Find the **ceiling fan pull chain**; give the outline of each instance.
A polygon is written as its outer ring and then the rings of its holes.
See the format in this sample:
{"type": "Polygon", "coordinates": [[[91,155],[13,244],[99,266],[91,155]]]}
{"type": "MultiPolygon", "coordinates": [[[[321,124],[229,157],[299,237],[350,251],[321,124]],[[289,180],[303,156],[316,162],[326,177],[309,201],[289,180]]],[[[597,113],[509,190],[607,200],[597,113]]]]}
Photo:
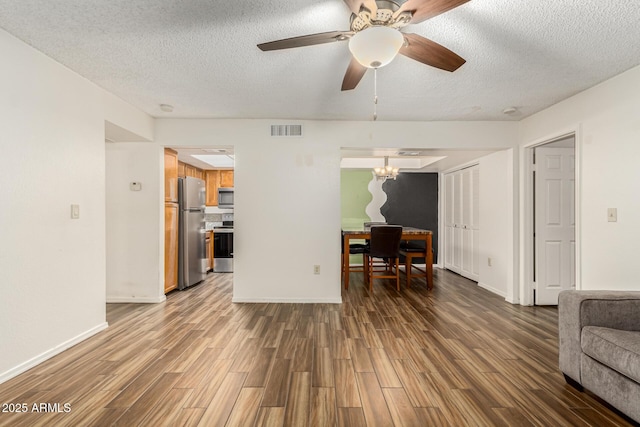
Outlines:
{"type": "Polygon", "coordinates": [[[374,68],[374,106],[373,121],[377,121],[377,106],[378,102],[377,89],[377,69],[379,68],[374,68]]]}

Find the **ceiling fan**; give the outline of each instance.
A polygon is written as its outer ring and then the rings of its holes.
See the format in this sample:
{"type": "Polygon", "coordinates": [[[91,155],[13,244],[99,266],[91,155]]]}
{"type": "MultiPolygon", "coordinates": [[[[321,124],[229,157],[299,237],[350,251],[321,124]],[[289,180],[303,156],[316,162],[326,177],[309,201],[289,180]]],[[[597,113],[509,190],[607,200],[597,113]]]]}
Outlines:
{"type": "Polygon", "coordinates": [[[349,40],[349,47],[353,56],[344,76],[341,90],[351,90],[357,86],[368,68],[378,68],[390,62],[398,53],[430,66],[452,72],[464,64],[465,60],[450,50],[433,41],[416,34],[400,32],[400,29],[409,24],[416,24],[448,11],[465,3],[470,0],[408,0],[400,5],[396,1],[384,0],[344,0],[351,11],[350,31],[333,31],[290,38],[259,44],[258,47],[263,51],[277,50],[349,40]]]}

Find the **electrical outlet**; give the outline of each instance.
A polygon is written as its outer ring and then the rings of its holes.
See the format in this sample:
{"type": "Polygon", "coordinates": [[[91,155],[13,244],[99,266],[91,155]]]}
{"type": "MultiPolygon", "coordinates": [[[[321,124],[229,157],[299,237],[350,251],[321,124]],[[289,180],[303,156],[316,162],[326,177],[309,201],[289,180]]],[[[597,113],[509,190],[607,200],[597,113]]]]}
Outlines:
{"type": "Polygon", "coordinates": [[[492,266],[492,258],[490,257],[489,256],[487,260],[488,266],[492,266]]]}
{"type": "Polygon", "coordinates": [[[320,265],[314,265],[313,272],[315,275],[319,275],[320,273],[320,265]]]}
{"type": "Polygon", "coordinates": [[[608,208],[607,216],[608,218],[608,222],[617,222],[617,208],[608,208]]]}

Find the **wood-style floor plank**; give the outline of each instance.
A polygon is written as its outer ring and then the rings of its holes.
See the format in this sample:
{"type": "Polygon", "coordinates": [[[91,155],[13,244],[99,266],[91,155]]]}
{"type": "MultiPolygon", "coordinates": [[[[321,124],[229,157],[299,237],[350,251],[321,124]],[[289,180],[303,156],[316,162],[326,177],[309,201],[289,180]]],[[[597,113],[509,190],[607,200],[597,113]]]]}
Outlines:
{"type": "Polygon", "coordinates": [[[226,376],[213,399],[208,406],[201,419],[198,425],[203,427],[224,426],[226,423],[238,397],[241,393],[243,385],[247,375],[246,373],[229,372],[226,376]]]}
{"type": "Polygon", "coordinates": [[[284,407],[261,407],[258,414],[255,425],[257,427],[282,427],[284,422],[284,413],[285,415],[284,407]]]}
{"type": "Polygon", "coordinates": [[[362,406],[354,369],[350,359],[334,359],[334,370],[336,390],[336,394],[337,406],[342,408],[355,407],[360,407],[362,406]]]}
{"type": "Polygon", "coordinates": [[[285,419],[284,424],[288,426],[300,426],[308,424],[310,415],[311,393],[311,373],[307,372],[293,372],[291,376],[291,382],[290,391],[285,410],[285,419]]]}
{"type": "Polygon", "coordinates": [[[393,425],[392,418],[384,398],[382,391],[375,373],[369,372],[357,372],[356,377],[362,400],[362,406],[366,421],[368,426],[388,426],[393,425]]]}
{"type": "Polygon", "coordinates": [[[232,274],[210,274],[204,283],[184,291],[171,291],[165,304],[107,304],[108,329],[1,385],[0,402],[69,403],[71,412],[0,413],[0,426],[109,426],[114,425],[159,426],[346,426],[548,426],[627,426],[633,424],[592,394],[568,387],[558,369],[557,310],[552,307],[521,307],[510,304],[456,274],[436,269],[434,273],[435,287],[430,292],[419,278],[397,293],[394,281],[377,280],[371,293],[359,273],[352,273],[350,290],[342,292],[343,304],[232,304],[232,274]]]}
{"type": "Polygon", "coordinates": [[[331,387],[312,387],[311,394],[311,411],[308,425],[318,427],[331,426],[335,426],[337,422],[335,388],[331,387]]]}
{"type": "Polygon", "coordinates": [[[249,427],[253,426],[258,412],[260,408],[260,403],[264,391],[262,388],[250,387],[243,387],[236,401],[230,414],[227,423],[224,425],[231,427],[249,427]]]}

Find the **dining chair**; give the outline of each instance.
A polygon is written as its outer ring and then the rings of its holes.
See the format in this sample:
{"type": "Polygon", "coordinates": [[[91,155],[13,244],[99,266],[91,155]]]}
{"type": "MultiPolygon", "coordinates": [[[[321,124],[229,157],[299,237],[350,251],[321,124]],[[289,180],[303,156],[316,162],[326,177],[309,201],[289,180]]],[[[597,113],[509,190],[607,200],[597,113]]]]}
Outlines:
{"type": "MultiPolygon", "coordinates": [[[[370,230],[372,226],[384,225],[388,225],[388,223],[383,221],[373,221],[369,222],[363,222],[363,226],[365,230],[370,230]]],[[[367,239],[366,238],[365,243],[366,247],[370,246],[369,245],[369,240],[367,239]]],[[[389,263],[385,263],[386,266],[389,263]]]]}
{"type": "Polygon", "coordinates": [[[429,264],[426,261],[426,251],[425,247],[416,242],[406,241],[401,243],[399,254],[405,258],[405,271],[407,283],[407,287],[411,286],[412,277],[424,277],[427,281],[428,273],[427,268],[423,269],[414,265],[414,259],[425,258],[425,264],[429,264]],[[414,274],[412,270],[417,270],[419,273],[414,274]]]}
{"type": "MultiPolygon", "coordinates": [[[[351,267],[349,262],[347,263],[341,262],[342,268],[341,273],[343,277],[351,272],[361,272],[366,273],[364,261],[364,255],[363,258],[363,262],[361,267],[351,267]]],[[[363,254],[366,252],[367,244],[361,243],[349,243],[349,255],[359,254],[363,254]]],[[[341,236],[341,254],[344,258],[344,236],[341,236]]]]}
{"type": "Polygon", "coordinates": [[[402,231],[402,226],[385,225],[371,226],[371,234],[370,243],[364,254],[366,269],[368,272],[369,291],[373,291],[373,279],[396,278],[396,289],[400,291],[399,260],[399,250],[402,231]],[[382,259],[385,261],[384,270],[377,268],[374,264],[374,259],[382,259]],[[392,262],[395,267],[395,275],[393,267],[391,268],[392,262]]]}

